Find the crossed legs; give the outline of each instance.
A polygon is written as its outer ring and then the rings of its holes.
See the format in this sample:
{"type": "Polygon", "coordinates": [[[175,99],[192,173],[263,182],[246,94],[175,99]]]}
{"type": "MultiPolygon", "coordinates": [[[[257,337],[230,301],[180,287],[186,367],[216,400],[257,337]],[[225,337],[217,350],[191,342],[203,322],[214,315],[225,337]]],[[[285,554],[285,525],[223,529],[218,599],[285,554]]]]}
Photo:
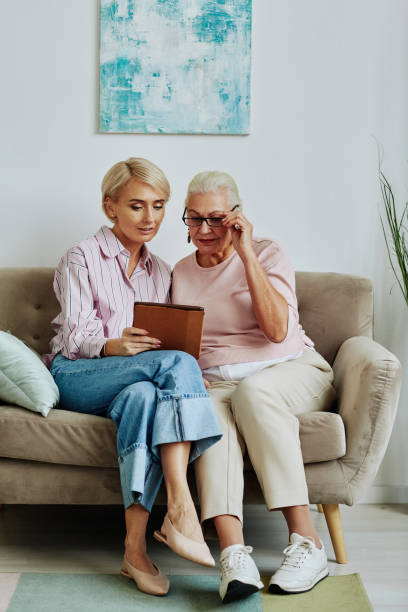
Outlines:
{"type": "MultiPolygon", "coordinates": [[[[168,515],[175,528],[189,538],[199,542],[204,542],[202,532],[186,478],[186,473],[191,444],[190,442],[163,444],[161,448],[161,459],[167,494],[168,515]]],[[[133,504],[125,510],[126,529],[125,550],[126,557],[130,564],[142,571],[154,575],[156,571],[146,552],[146,529],[150,513],[140,504],[133,504]]]]}
{"type": "Polygon", "coordinates": [[[136,570],[154,574],[155,570],[146,553],[145,533],[149,514],[164,475],[168,496],[168,516],[175,530],[187,538],[201,544],[204,540],[186,479],[187,464],[220,438],[221,433],[197,363],[190,355],[176,351],[162,351],[158,350],[127,357],[108,357],[102,360],[82,359],[71,361],[59,355],[54,359],[51,372],[60,390],[61,406],[65,409],[109,416],[117,425],[117,446],[127,531],[126,544],[126,559],[136,570]]]}

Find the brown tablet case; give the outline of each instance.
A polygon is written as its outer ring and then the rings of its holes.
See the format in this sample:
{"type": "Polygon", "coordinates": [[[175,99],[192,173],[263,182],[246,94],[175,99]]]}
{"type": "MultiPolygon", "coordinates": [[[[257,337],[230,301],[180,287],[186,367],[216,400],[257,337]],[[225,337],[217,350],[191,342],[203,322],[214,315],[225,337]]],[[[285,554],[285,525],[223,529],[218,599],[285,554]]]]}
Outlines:
{"type": "Polygon", "coordinates": [[[204,316],[204,308],[195,306],[145,302],[135,302],[133,326],[138,328],[145,329],[149,332],[149,336],[160,339],[162,343],[160,348],[164,350],[180,350],[193,355],[197,360],[200,354],[202,333],[204,316]]]}

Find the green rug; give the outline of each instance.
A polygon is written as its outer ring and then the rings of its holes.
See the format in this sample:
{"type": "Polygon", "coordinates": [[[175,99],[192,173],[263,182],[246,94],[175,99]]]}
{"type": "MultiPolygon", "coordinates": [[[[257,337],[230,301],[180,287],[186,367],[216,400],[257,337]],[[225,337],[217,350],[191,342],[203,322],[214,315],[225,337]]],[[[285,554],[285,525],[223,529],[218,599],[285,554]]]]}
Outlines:
{"type": "MultiPolygon", "coordinates": [[[[330,576],[319,583],[309,592],[298,594],[283,595],[262,593],[263,612],[372,612],[373,608],[370,602],[360,577],[356,572],[355,574],[340,576],[330,576]]],[[[265,585],[268,585],[269,577],[264,576],[262,579],[265,585]]]]}
{"type": "MultiPolygon", "coordinates": [[[[222,604],[218,594],[219,578],[215,576],[196,575],[192,576],[174,575],[170,577],[171,585],[169,593],[164,597],[157,597],[145,594],[139,591],[133,582],[119,575],[103,574],[80,574],[22,573],[16,589],[6,612],[102,612],[175,611],[180,612],[181,610],[204,611],[210,610],[226,612],[226,607],[222,604]]],[[[261,594],[258,593],[243,601],[227,607],[232,612],[250,611],[263,612],[261,594]]]]}
{"type": "MultiPolygon", "coordinates": [[[[131,581],[119,575],[103,574],[78,574],[22,573],[18,578],[17,585],[6,612],[124,612],[149,611],[190,611],[273,612],[369,612],[373,610],[358,574],[344,576],[330,577],[322,581],[311,592],[295,595],[272,595],[268,593],[257,593],[240,602],[223,605],[218,596],[219,577],[215,576],[196,575],[192,576],[178,575],[171,576],[171,589],[166,597],[153,597],[140,592],[131,581]]],[[[264,583],[269,584],[266,577],[264,583]]]]}

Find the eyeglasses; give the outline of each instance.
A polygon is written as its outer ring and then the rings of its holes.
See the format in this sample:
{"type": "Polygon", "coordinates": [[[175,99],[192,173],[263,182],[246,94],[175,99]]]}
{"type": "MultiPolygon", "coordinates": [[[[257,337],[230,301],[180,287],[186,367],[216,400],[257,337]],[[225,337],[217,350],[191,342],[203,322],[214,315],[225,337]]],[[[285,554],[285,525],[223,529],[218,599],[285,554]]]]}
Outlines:
{"type": "MultiPolygon", "coordinates": [[[[209,227],[221,227],[224,219],[225,215],[221,217],[208,217],[206,218],[198,216],[190,217],[186,217],[186,210],[185,208],[182,219],[185,224],[190,227],[199,227],[205,221],[209,227]]],[[[234,211],[236,208],[240,208],[238,204],[233,207],[230,212],[234,211]]]]}

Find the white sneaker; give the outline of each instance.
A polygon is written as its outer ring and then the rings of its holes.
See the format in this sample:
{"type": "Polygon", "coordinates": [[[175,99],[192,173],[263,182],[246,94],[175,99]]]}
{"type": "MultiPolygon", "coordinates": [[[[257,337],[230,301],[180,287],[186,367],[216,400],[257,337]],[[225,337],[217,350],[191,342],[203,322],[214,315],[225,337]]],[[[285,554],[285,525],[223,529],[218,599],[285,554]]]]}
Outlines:
{"type": "Polygon", "coordinates": [[[323,544],[321,549],[318,549],[315,544],[313,538],[305,537],[293,532],[290,537],[290,545],[284,549],[284,559],[279,569],[272,575],[269,585],[269,592],[275,592],[284,591],[293,593],[297,593],[307,591],[311,589],[321,580],[328,576],[329,572],[328,569],[327,558],[323,544]]]}
{"type": "Polygon", "coordinates": [[[219,592],[223,603],[228,603],[235,600],[242,599],[265,587],[260,579],[260,575],[255,563],[250,555],[253,547],[236,544],[228,547],[223,550],[220,555],[221,577],[221,582],[219,592]]]}

